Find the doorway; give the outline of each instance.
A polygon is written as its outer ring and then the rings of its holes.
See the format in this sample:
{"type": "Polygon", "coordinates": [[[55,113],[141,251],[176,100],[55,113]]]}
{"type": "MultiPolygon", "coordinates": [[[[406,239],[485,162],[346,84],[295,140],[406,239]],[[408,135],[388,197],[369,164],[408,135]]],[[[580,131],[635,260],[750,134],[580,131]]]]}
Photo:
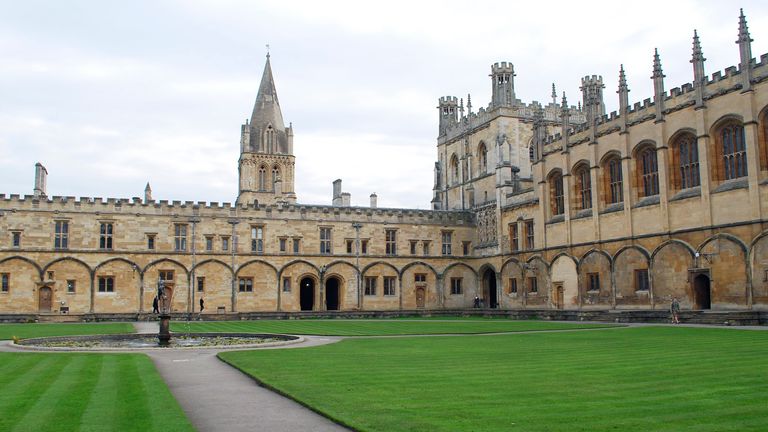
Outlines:
{"type": "Polygon", "coordinates": [[[300,280],[300,307],[302,311],[309,311],[313,310],[314,304],[314,279],[307,277],[300,280]]]}
{"type": "Polygon", "coordinates": [[[562,283],[557,283],[554,288],[555,290],[555,298],[556,308],[560,310],[564,309],[564,288],[562,283]]]}
{"type": "Polygon", "coordinates": [[[52,289],[48,286],[44,286],[39,288],[39,312],[51,312],[52,304],[52,289]]]}
{"type": "Polygon", "coordinates": [[[711,299],[710,278],[705,274],[698,274],[694,280],[694,308],[698,310],[707,310],[711,308],[711,299]]]}
{"type": "Polygon", "coordinates": [[[484,284],[485,288],[484,292],[485,296],[485,300],[489,308],[498,308],[498,301],[496,279],[496,274],[493,270],[489,269],[484,272],[484,284]]]}
{"type": "Polygon", "coordinates": [[[416,299],[416,307],[422,310],[425,306],[425,289],[422,287],[417,287],[415,291],[416,299]]]}
{"type": "Polygon", "coordinates": [[[339,290],[340,283],[338,278],[332,277],[326,281],[325,290],[325,296],[326,310],[339,310],[340,298],[340,288],[339,290]]]}

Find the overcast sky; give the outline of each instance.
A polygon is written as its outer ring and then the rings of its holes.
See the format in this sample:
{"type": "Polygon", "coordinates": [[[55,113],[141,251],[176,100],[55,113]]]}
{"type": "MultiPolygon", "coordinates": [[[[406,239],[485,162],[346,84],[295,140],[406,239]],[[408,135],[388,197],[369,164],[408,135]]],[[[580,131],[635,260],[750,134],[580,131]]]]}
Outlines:
{"type": "Polygon", "coordinates": [[[552,82],[575,104],[579,99],[579,78],[590,73],[604,76],[607,111],[615,111],[618,68],[625,64],[632,103],[652,96],[652,49],[659,48],[668,90],[692,80],[691,37],[698,28],[709,74],[738,63],[737,30],[739,7],[745,8],[756,58],[768,50],[768,1],[674,1],[540,2],[482,1],[224,1],[21,1],[1,0],[0,19],[0,193],[32,194],[35,162],[41,161],[48,169],[48,194],[126,198],[141,196],[148,180],[157,199],[232,202],[236,199],[240,125],[251,115],[269,43],[274,76],[284,119],[295,126],[296,188],[299,203],[330,204],[333,179],[342,178],[344,191],[352,193],[352,204],[367,206],[370,193],[377,192],[380,207],[429,208],[436,151],[437,99],[447,94],[465,98],[471,92],[475,111],[490,101],[490,64],[501,60],[515,63],[517,97],[526,102],[549,102],[552,82]]]}

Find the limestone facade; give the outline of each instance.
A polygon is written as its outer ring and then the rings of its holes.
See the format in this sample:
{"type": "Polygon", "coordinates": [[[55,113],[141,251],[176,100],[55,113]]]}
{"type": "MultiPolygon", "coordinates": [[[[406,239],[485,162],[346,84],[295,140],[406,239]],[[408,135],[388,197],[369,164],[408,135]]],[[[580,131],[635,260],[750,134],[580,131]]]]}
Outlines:
{"type": "Polygon", "coordinates": [[[298,205],[294,189],[293,126],[284,126],[268,58],[252,116],[241,129],[239,193],[235,204],[154,201],[148,184],[144,198],[122,199],[47,197],[45,167],[37,165],[34,195],[0,195],[0,313],[150,313],[159,279],[172,291],[173,312],[199,311],[199,298],[205,299],[205,313],[316,310],[391,310],[468,308],[478,296],[484,307],[518,309],[666,309],[674,296],[688,309],[768,309],[768,232],[764,228],[768,206],[768,55],[752,59],[749,33],[743,14],[739,23],[740,64],[706,77],[699,36],[693,36],[693,82],[666,92],[660,54],[653,55],[652,76],[656,97],[630,106],[628,85],[620,69],[619,111],[606,115],[601,76],[582,78],[582,100],[574,107],[552,89],[551,103],[524,103],[515,97],[513,64],[504,61],[491,66],[492,101],[475,113],[471,104],[452,96],[440,98],[437,149],[432,210],[377,208],[374,195],[370,207],[351,207],[339,181],[334,183],[332,206],[298,205]]]}

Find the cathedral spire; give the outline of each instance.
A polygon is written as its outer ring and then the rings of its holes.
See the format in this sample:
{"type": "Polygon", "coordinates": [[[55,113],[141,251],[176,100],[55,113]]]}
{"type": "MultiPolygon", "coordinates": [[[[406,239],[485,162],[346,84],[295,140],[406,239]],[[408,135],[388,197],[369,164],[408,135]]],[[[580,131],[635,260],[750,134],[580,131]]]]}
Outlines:
{"type": "Polygon", "coordinates": [[[265,128],[270,124],[274,130],[283,131],[285,128],[274,82],[269,52],[266,57],[266,61],[261,81],[250,122],[253,127],[261,128],[265,128]]]}

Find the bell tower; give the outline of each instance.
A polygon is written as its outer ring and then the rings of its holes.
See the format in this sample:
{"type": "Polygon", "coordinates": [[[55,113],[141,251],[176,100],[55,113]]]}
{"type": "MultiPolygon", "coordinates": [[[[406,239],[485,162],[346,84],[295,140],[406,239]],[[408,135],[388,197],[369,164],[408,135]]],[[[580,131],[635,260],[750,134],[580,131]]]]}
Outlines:
{"type": "Polygon", "coordinates": [[[250,203],[270,204],[280,202],[296,203],[294,180],[295,158],[293,151],[293,130],[291,125],[285,128],[271,69],[270,55],[267,54],[265,67],[251,117],[241,128],[241,136],[239,166],[239,187],[237,204],[250,203]]]}

